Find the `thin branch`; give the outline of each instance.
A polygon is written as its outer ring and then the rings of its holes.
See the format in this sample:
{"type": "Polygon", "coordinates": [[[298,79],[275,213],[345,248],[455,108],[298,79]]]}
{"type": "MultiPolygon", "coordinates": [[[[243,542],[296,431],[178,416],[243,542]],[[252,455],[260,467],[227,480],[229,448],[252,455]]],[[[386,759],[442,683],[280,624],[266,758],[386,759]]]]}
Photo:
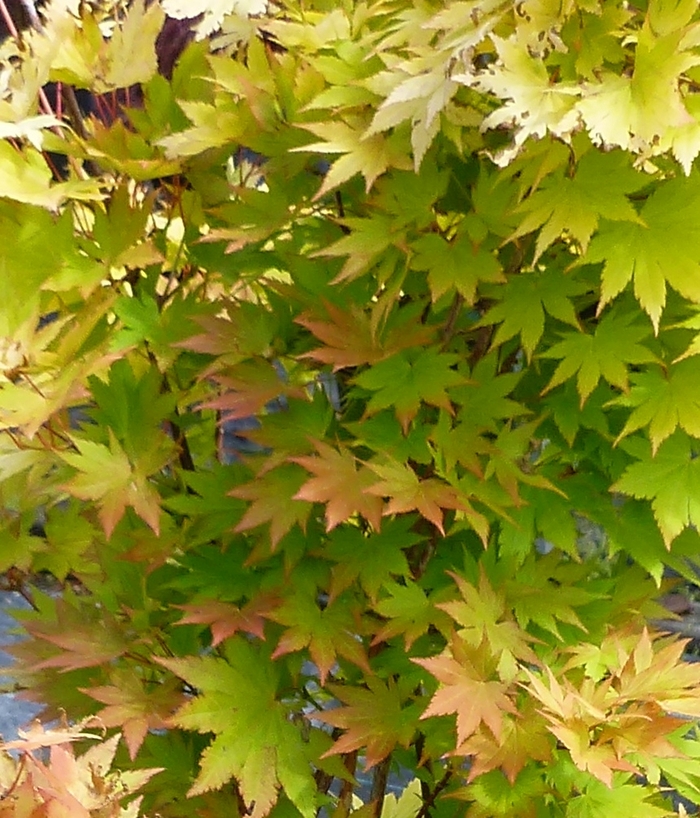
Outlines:
{"type": "Polygon", "coordinates": [[[431,793],[429,797],[425,799],[420,809],[415,818],[428,818],[430,809],[433,807],[438,796],[448,785],[452,777],[452,769],[447,769],[444,774],[431,793]]]}
{"type": "Polygon", "coordinates": [[[380,818],[382,811],[391,761],[391,756],[389,755],[376,766],[373,776],[370,797],[371,818],[380,818]]]}

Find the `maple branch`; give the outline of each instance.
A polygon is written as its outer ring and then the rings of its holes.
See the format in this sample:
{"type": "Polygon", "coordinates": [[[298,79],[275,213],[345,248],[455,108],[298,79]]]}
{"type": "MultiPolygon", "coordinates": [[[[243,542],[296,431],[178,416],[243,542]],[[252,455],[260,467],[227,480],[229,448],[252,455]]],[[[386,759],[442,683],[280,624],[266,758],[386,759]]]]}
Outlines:
{"type": "Polygon", "coordinates": [[[446,348],[455,333],[457,320],[464,304],[464,298],[461,293],[456,292],[451,305],[447,320],[442,331],[442,348],[446,348]]]}
{"type": "Polygon", "coordinates": [[[424,799],[423,803],[415,818],[426,818],[429,814],[430,809],[434,806],[436,800],[439,795],[447,786],[451,779],[453,772],[451,768],[448,768],[445,772],[443,776],[432,791],[428,797],[424,799]]]}
{"type": "Polygon", "coordinates": [[[383,806],[390,766],[391,760],[391,753],[376,766],[373,774],[370,795],[371,818],[380,818],[383,806]]]}
{"type": "MultiPolygon", "coordinates": [[[[347,818],[350,812],[354,790],[354,781],[350,781],[344,780],[341,785],[337,807],[334,813],[334,818],[347,818]]],[[[355,750],[342,756],[343,764],[354,780],[357,760],[357,751],[355,750]]]]}

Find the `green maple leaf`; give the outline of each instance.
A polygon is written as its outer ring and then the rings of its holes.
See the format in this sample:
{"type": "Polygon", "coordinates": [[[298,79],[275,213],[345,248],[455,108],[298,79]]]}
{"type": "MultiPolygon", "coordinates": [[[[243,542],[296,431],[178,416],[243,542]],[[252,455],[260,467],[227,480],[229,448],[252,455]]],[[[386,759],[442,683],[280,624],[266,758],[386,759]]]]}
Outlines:
{"type": "Polygon", "coordinates": [[[477,326],[500,324],[492,341],[494,348],[519,334],[529,361],[543,334],[545,326],[545,312],[563,322],[578,328],[579,324],[571,298],[586,292],[589,286],[576,280],[575,276],[564,273],[555,266],[548,266],[544,268],[518,274],[509,279],[506,286],[488,291],[496,297],[497,302],[478,323],[477,326]]]}
{"type": "Polygon", "coordinates": [[[371,415],[388,407],[394,407],[405,434],[423,402],[445,409],[452,414],[452,407],[446,389],[463,384],[467,379],[452,367],[459,362],[459,356],[440,352],[433,347],[417,352],[402,352],[375,364],[355,378],[355,384],[373,393],[367,404],[367,414],[371,415]]]}
{"type": "Polygon", "coordinates": [[[434,626],[443,634],[449,634],[451,626],[449,617],[435,606],[441,597],[435,593],[428,595],[415,581],[404,585],[391,581],[382,583],[387,595],[374,605],[374,610],[389,621],[378,629],[373,639],[373,645],[396,636],[403,636],[405,647],[407,651],[415,641],[434,626]]]}
{"type": "Polygon", "coordinates": [[[409,578],[410,571],[404,551],[423,539],[411,529],[413,520],[407,515],[389,521],[380,532],[365,534],[356,527],[344,527],[335,530],[323,550],[323,555],[336,563],[332,569],[332,577],[330,589],[330,599],[334,598],[357,580],[372,601],[376,601],[380,589],[383,583],[393,577],[409,578]]]}
{"type": "Polygon", "coordinates": [[[497,433],[501,425],[499,421],[512,419],[529,413],[528,409],[509,397],[516,387],[521,378],[521,373],[513,372],[498,374],[499,360],[495,352],[482,357],[473,368],[468,381],[464,385],[452,389],[450,394],[454,402],[460,406],[457,415],[458,420],[475,428],[493,433],[497,433]]]}
{"type": "Polygon", "coordinates": [[[700,397],[697,392],[697,386],[700,375],[700,361],[696,356],[673,364],[666,370],[656,367],[630,375],[632,385],[628,393],[610,401],[609,405],[634,407],[615,443],[633,432],[648,425],[653,453],[679,427],[693,437],[700,437],[700,397]]]}
{"type": "Polygon", "coordinates": [[[512,237],[522,236],[541,227],[537,240],[533,264],[537,261],[544,251],[565,232],[574,237],[585,251],[600,219],[643,223],[627,197],[631,193],[643,187],[648,181],[643,174],[633,170],[631,156],[621,151],[606,153],[592,149],[582,157],[578,164],[575,175],[571,178],[563,168],[548,176],[536,191],[518,207],[517,212],[525,213],[525,217],[512,237]]]}
{"type": "Polygon", "coordinates": [[[573,608],[589,604],[596,599],[596,595],[582,588],[576,587],[564,570],[559,570],[559,557],[554,553],[539,559],[530,558],[519,568],[514,578],[505,582],[505,594],[520,627],[527,628],[529,624],[533,623],[561,639],[557,622],[567,623],[585,631],[586,629],[573,608]]]}
{"type": "Polygon", "coordinates": [[[627,468],[621,478],[610,488],[615,491],[641,499],[651,500],[655,518],[667,548],[686,526],[700,526],[700,461],[695,441],[682,432],[678,431],[664,441],[654,456],[648,442],[634,438],[623,446],[639,460],[627,468]]]}
{"type": "Polygon", "coordinates": [[[666,288],[667,284],[694,303],[700,301],[700,228],[696,216],[700,201],[700,175],[696,172],[689,177],[672,179],[660,183],[645,204],[640,213],[643,223],[620,222],[604,223],[592,241],[582,261],[586,263],[603,262],[601,306],[612,300],[633,280],[634,292],[642,307],[649,315],[657,332],[666,300],[666,288]]]}
{"type": "Polygon", "coordinates": [[[458,236],[452,243],[433,233],[418,238],[411,246],[415,254],[410,265],[417,270],[427,270],[430,289],[433,303],[446,293],[456,289],[468,304],[474,303],[478,282],[503,282],[504,278],[501,265],[494,253],[475,243],[466,235],[458,236]]]}
{"type": "Polygon", "coordinates": [[[585,333],[567,333],[562,341],[556,343],[543,353],[543,357],[561,360],[543,394],[576,375],[582,407],[602,377],[612,385],[624,391],[628,389],[628,366],[657,361],[656,356],[638,342],[650,334],[645,326],[632,323],[634,315],[607,314],[597,326],[593,335],[585,333]]]}
{"type": "Polygon", "coordinates": [[[285,464],[259,475],[252,481],[230,491],[229,495],[252,502],[235,528],[236,531],[246,531],[266,523],[270,523],[270,539],[274,548],[282,538],[297,523],[304,528],[312,507],[312,503],[294,499],[308,477],[308,473],[299,466],[292,464],[285,464]]]}
{"type": "Polygon", "coordinates": [[[263,818],[275,804],[280,788],[305,818],[315,816],[315,787],[300,731],[289,721],[287,709],[277,698],[278,681],[275,664],[263,646],[253,644],[242,638],[235,637],[226,643],[225,658],[191,657],[157,660],[197,690],[198,694],[175,713],[171,722],[180,728],[206,733],[216,733],[216,737],[202,755],[200,773],[189,794],[194,795],[217,789],[235,777],[253,818],[263,818]]]}
{"type": "Polygon", "coordinates": [[[314,713],[313,718],[346,730],[324,756],[348,753],[365,748],[365,770],[369,769],[384,759],[399,745],[407,747],[415,731],[416,720],[422,708],[420,704],[401,709],[406,697],[400,686],[390,679],[386,683],[375,677],[367,679],[367,688],[331,685],[330,690],[345,706],[314,713]]]}
{"type": "Polygon", "coordinates": [[[314,587],[311,594],[301,590],[288,596],[283,604],[270,614],[270,618],[288,628],[282,635],[272,656],[273,659],[286,654],[308,648],[311,658],[318,668],[322,685],[340,655],[369,672],[371,672],[363,646],[356,638],[357,623],[353,606],[348,599],[335,600],[324,608],[319,607],[314,587]]]}

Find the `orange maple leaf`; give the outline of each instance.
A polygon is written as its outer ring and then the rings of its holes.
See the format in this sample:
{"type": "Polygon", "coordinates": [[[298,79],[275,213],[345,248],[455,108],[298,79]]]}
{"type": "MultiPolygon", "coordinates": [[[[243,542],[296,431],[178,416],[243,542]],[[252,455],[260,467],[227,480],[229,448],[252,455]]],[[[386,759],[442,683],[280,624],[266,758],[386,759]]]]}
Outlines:
{"type": "Polygon", "coordinates": [[[358,512],[370,522],[375,530],[380,529],[383,503],[380,497],[373,496],[367,491],[375,481],[374,474],[362,466],[358,471],[356,457],[346,448],[336,449],[325,443],[314,441],[314,445],[319,455],[315,457],[302,456],[290,459],[303,467],[316,476],[307,481],[294,496],[294,499],[326,503],[326,527],[328,532],[358,512]]]}
{"type": "Polygon", "coordinates": [[[82,692],[107,706],[96,714],[93,724],[105,727],[121,727],[131,760],[135,758],[149,730],[167,728],[166,721],[178,707],[184,703],[185,697],[180,688],[179,680],[174,677],[147,690],[142,680],[137,677],[135,673],[124,670],[111,673],[114,684],[87,688],[79,688],[82,692]]]}
{"type": "Polygon", "coordinates": [[[216,646],[226,639],[238,632],[243,631],[264,640],[265,636],[264,632],[265,618],[274,608],[278,601],[278,597],[271,595],[262,595],[256,597],[240,607],[232,603],[216,600],[207,600],[201,603],[177,606],[186,613],[176,624],[205,624],[210,626],[212,635],[212,646],[216,646]]]}
{"type": "Polygon", "coordinates": [[[421,718],[456,713],[458,746],[464,744],[469,737],[476,732],[482,722],[489,728],[497,740],[501,740],[504,713],[517,714],[516,707],[507,693],[508,686],[502,682],[484,679],[467,661],[459,662],[447,651],[435,657],[411,660],[426,669],[441,683],[421,718]]]}

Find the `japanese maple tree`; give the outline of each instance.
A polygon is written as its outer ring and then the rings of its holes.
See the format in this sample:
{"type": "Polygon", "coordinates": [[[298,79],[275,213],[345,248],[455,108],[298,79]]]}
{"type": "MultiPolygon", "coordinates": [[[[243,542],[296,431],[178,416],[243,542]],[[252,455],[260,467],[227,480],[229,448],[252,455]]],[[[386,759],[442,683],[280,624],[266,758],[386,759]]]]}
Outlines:
{"type": "Polygon", "coordinates": [[[657,630],[670,573],[693,582],[700,545],[700,96],[700,9],[696,0],[521,0],[209,0],[53,1],[42,10],[40,25],[8,39],[0,50],[0,570],[30,600],[12,674],[22,694],[79,725],[48,734],[36,727],[17,745],[25,761],[2,756],[0,815],[103,815],[379,818],[664,816],[675,814],[673,791],[700,805],[700,666],[686,661],[686,643],[657,630]],[[30,582],[41,571],[55,576],[61,593],[43,593],[30,582]],[[174,24],[185,31],[171,60],[161,56],[174,24]],[[92,114],[73,106],[76,91],[92,93],[92,114]],[[47,763],[30,751],[56,744],[47,763]],[[61,83],[52,106],[44,85],[61,83]],[[82,750],[102,730],[104,743],[82,750]]]}

